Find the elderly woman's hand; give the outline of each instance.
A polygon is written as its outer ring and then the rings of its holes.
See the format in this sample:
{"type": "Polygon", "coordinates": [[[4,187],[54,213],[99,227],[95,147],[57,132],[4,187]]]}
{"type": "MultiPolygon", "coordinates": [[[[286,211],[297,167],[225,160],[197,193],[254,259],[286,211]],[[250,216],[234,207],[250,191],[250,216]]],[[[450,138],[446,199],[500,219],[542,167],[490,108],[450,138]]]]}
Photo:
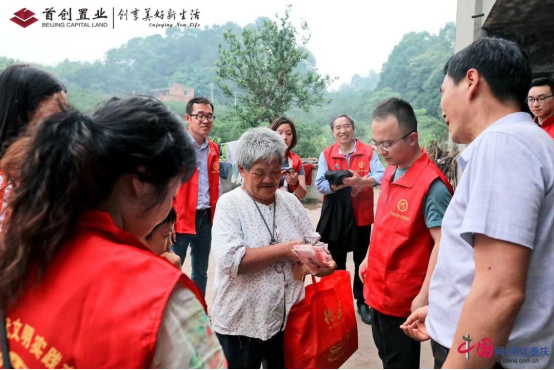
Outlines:
{"type": "Polygon", "coordinates": [[[326,260],[327,266],[323,266],[321,267],[316,275],[318,277],[322,277],[330,275],[335,271],[337,267],[336,262],[332,259],[331,255],[326,255],[326,260]]]}
{"type": "Polygon", "coordinates": [[[309,269],[303,264],[300,262],[298,262],[294,265],[293,270],[293,274],[294,280],[303,280],[304,277],[310,273],[309,269]]]}
{"type": "Polygon", "coordinates": [[[282,243],[283,245],[284,251],[285,249],[286,258],[293,261],[300,261],[298,256],[294,251],[294,246],[304,244],[304,240],[295,240],[297,241],[285,242],[287,243],[282,243]]]}

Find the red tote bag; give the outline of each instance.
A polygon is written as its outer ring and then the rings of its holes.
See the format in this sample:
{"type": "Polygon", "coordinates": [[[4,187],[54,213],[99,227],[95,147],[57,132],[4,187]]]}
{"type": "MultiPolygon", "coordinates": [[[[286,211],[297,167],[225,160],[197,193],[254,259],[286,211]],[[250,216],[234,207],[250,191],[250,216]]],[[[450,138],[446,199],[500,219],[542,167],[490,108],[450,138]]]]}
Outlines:
{"type": "Polygon", "coordinates": [[[332,275],[323,278],[317,283],[312,275],[312,284],[306,287],[305,299],[293,306],[290,312],[284,334],[285,367],[301,369],[338,369],[358,348],[358,334],[353,299],[350,273],[346,271],[335,271],[332,275]]]}

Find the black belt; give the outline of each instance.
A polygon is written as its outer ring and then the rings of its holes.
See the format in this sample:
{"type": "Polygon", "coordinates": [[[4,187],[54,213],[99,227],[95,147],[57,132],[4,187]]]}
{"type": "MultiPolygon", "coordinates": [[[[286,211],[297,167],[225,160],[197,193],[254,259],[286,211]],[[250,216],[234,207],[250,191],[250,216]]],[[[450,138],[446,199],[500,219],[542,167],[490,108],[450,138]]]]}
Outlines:
{"type": "Polygon", "coordinates": [[[198,209],[196,212],[196,217],[203,217],[211,215],[211,210],[210,208],[207,208],[203,209],[198,209]]]}

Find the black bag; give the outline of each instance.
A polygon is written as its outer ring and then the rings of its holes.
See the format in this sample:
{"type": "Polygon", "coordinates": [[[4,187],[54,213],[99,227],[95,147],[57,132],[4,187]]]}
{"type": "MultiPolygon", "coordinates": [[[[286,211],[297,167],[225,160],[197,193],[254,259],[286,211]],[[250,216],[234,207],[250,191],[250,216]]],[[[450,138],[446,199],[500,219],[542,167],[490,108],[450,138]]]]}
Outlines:
{"type": "Polygon", "coordinates": [[[352,177],[353,176],[351,172],[347,170],[331,170],[333,171],[329,171],[325,172],[324,176],[327,181],[329,181],[329,184],[332,185],[338,186],[343,185],[343,179],[348,177],[352,177]]]}

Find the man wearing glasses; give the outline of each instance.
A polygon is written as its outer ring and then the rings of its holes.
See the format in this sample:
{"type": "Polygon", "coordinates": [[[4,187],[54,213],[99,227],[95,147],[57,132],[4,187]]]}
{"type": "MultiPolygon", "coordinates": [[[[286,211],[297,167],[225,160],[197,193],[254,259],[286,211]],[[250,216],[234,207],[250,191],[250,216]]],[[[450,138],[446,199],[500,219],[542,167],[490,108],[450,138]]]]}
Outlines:
{"type": "Polygon", "coordinates": [[[550,78],[539,78],[532,81],[531,88],[528,95],[527,100],[530,109],[535,117],[535,121],[554,139],[554,98],[553,94],[554,90],[554,79],[550,78]]]}
{"type": "Polygon", "coordinates": [[[371,324],[370,308],[365,304],[363,294],[363,283],[359,278],[358,272],[360,264],[366,255],[371,233],[371,226],[374,220],[374,200],[373,187],[379,185],[384,171],[378,157],[370,146],[354,138],[355,128],[354,120],[347,115],[341,115],[332,120],[330,127],[337,143],[323,150],[319,158],[316,186],[320,193],[325,194],[325,198],[322,210],[322,216],[318,229],[322,238],[326,242],[339,270],[346,270],[347,253],[353,252],[355,270],[353,288],[353,294],[357,302],[358,311],[364,324],[371,324]],[[330,184],[324,174],[329,170],[349,170],[361,178],[356,185],[350,183],[349,178],[345,178],[342,185],[330,184]],[[333,226],[321,227],[325,218],[331,218],[333,226]],[[319,231],[323,229],[331,229],[336,230],[329,233],[319,231]],[[340,203],[341,209],[332,204],[336,205],[340,203]],[[330,213],[326,216],[328,208],[330,213]]]}
{"type": "MultiPolygon", "coordinates": [[[[367,257],[360,267],[360,277],[364,284],[364,296],[367,304],[372,307],[372,333],[384,368],[420,368],[420,343],[404,334],[400,327],[414,310],[427,305],[430,279],[435,266],[438,246],[440,241],[442,220],[453,194],[453,189],[446,178],[418,143],[417,120],[410,104],[401,99],[391,98],[379,104],[373,114],[372,132],[373,136],[372,146],[388,163],[381,185],[381,192],[377,206],[374,229],[367,257]]],[[[351,180],[354,185],[360,181],[357,175],[351,180]]]]}
{"type": "Polygon", "coordinates": [[[180,186],[174,201],[174,207],[177,212],[177,220],[175,224],[176,242],[171,249],[181,257],[181,266],[184,262],[189,244],[191,245],[192,271],[191,278],[205,295],[205,291],[207,283],[207,274],[211,242],[211,231],[213,218],[217,201],[222,192],[219,179],[219,152],[217,144],[209,140],[208,136],[213,126],[213,122],[216,118],[213,114],[213,104],[207,99],[203,97],[195,97],[187,103],[185,118],[188,125],[187,131],[196,153],[197,168],[190,180],[180,186]]]}

